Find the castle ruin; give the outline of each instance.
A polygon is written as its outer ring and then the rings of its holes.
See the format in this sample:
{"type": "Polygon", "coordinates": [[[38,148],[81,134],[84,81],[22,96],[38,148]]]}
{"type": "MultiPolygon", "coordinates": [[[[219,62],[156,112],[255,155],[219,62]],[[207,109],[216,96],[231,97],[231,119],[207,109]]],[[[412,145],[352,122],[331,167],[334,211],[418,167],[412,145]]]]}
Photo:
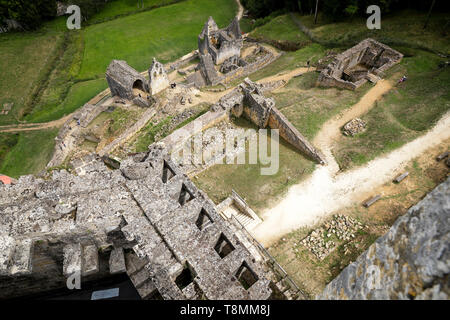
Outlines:
{"type": "Polygon", "coordinates": [[[239,21],[236,16],[227,28],[219,29],[212,17],[209,17],[208,21],[206,22],[202,31],[198,37],[199,55],[210,55],[215,65],[222,64],[225,60],[234,56],[240,56],[240,52],[243,44],[242,36],[239,24],[239,21]]]}
{"type": "Polygon", "coordinates": [[[336,56],[334,60],[326,67],[321,72],[317,81],[318,85],[325,87],[336,87],[346,89],[354,90],[358,88],[368,81],[376,83],[383,75],[384,72],[401,61],[403,55],[397,51],[375,40],[368,38],[351,48],[336,56]]]}
{"type": "Polygon", "coordinates": [[[166,72],[163,65],[154,58],[153,59],[152,64],[148,71],[149,75],[149,90],[151,95],[154,95],[162,91],[168,87],[169,85],[169,80],[166,72]]]}
{"type": "Polygon", "coordinates": [[[64,170],[52,172],[49,180],[23,175],[15,185],[0,185],[0,231],[0,296],[6,298],[65,286],[65,277],[78,272],[86,279],[93,279],[110,274],[126,272],[143,299],[268,299],[272,297],[273,291],[262,267],[262,261],[244,234],[234,231],[217,211],[214,204],[168,157],[164,147],[155,143],[148,152],[135,155],[122,161],[118,170],[108,168],[101,159],[93,154],[73,162],[74,175],[64,170]]]}

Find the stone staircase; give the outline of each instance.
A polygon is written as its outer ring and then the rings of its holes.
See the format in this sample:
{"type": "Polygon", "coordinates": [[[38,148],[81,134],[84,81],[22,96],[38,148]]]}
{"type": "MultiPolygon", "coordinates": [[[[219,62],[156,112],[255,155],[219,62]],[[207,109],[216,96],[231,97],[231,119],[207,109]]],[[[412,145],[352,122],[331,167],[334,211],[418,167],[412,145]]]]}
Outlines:
{"type": "Polygon", "coordinates": [[[374,74],[370,73],[368,73],[366,77],[366,79],[370,82],[375,84],[382,79],[378,76],[374,74]]]}

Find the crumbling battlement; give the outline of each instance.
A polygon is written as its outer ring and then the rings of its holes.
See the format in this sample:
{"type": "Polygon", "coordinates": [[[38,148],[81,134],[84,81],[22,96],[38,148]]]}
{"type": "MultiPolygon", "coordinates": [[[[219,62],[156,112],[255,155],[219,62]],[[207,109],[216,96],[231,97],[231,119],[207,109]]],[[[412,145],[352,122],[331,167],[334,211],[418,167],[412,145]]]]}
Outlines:
{"type": "Polygon", "coordinates": [[[200,190],[167,158],[167,152],[160,144],[151,147],[148,153],[138,154],[123,161],[119,170],[110,170],[95,154],[72,162],[76,175],[69,173],[65,170],[53,171],[48,179],[22,176],[16,185],[0,186],[0,296],[4,297],[33,292],[39,288],[29,288],[25,278],[35,277],[39,280],[51,277],[62,279],[73,272],[80,271],[82,275],[93,276],[100,270],[106,270],[96,252],[109,253],[109,273],[115,273],[120,269],[120,250],[132,250],[139,259],[142,266],[130,269],[133,263],[127,263],[127,272],[143,298],[186,299],[268,299],[271,295],[271,290],[259,263],[233,233],[223,218],[217,213],[214,203],[200,190]],[[44,258],[52,261],[52,269],[35,275],[34,247],[43,244],[59,248],[56,253],[49,254],[44,258]]]}
{"type": "Polygon", "coordinates": [[[362,41],[355,46],[336,56],[334,60],[325,68],[321,71],[317,82],[319,86],[330,87],[335,86],[341,88],[354,90],[369,80],[373,81],[373,74],[377,77],[382,77],[385,71],[401,61],[403,55],[397,51],[375,40],[369,38],[362,41]]]}
{"type": "Polygon", "coordinates": [[[212,17],[209,17],[208,21],[206,22],[202,31],[198,37],[198,41],[199,53],[202,55],[210,54],[215,64],[218,65],[223,63],[227,59],[234,56],[240,56],[240,51],[243,44],[242,36],[239,24],[239,20],[236,16],[227,28],[219,29],[212,17]]]}
{"type": "Polygon", "coordinates": [[[154,95],[165,89],[169,86],[169,80],[166,72],[163,65],[154,58],[153,59],[152,64],[148,71],[149,75],[149,90],[152,96],[153,95],[154,95]]]}
{"type": "Polygon", "coordinates": [[[325,299],[439,299],[449,300],[450,292],[448,277],[450,270],[450,253],[449,249],[450,237],[450,178],[448,178],[417,204],[409,209],[407,213],[399,218],[385,235],[376,240],[357,260],[348,266],[329,284],[318,298],[325,299]]]}
{"type": "Polygon", "coordinates": [[[219,102],[212,106],[211,110],[218,112],[221,110],[226,110],[231,114],[237,117],[244,116],[261,128],[265,128],[269,127],[273,129],[278,129],[280,136],[296,148],[318,163],[322,164],[326,164],[325,158],[284,116],[275,106],[275,101],[271,98],[266,98],[263,94],[264,86],[253,82],[247,78],[237,88],[220,99],[219,102]]]}

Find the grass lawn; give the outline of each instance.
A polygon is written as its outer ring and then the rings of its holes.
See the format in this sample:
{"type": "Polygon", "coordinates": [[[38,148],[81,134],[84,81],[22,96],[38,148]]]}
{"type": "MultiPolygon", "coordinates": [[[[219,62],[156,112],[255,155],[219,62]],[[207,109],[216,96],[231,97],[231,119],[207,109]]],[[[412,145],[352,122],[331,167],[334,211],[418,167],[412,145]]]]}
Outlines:
{"type": "Polygon", "coordinates": [[[98,79],[95,80],[79,82],[70,87],[67,95],[64,101],[60,104],[55,104],[47,106],[40,106],[39,108],[35,108],[31,114],[25,119],[29,122],[46,122],[58,119],[77,110],[77,109],[81,107],[88,101],[97,95],[98,93],[107,88],[107,83],[105,79],[98,79]]]}
{"type": "MultiPolygon", "coordinates": [[[[261,175],[261,167],[269,167],[260,163],[258,159],[258,164],[219,164],[211,167],[201,173],[193,180],[197,186],[203,190],[212,198],[214,202],[219,203],[230,195],[232,189],[239,193],[258,214],[274,199],[281,195],[292,185],[308,176],[314,170],[315,164],[303,156],[280,138],[280,148],[279,169],[277,173],[273,175],[261,175]]],[[[248,121],[242,118],[239,118],[234,121],[239,127],[256,129],[256,127],[248,121]]]]}
{"type": "Polygon", "coordinates": [[[402,72],[408,76],[408,81],[398,85],[380,100],[374,108],[361,118],[367,122],[367,131],[354,137],[341,137],[338,146],[333,150],[342,170],[366,163],[380,155],[393,150],[421,135],[435,124],[450,108],[450,94],[448,87],[450,80],[450,68],[439,69],[438,65],[441,59],[435,55],[417,50],[415,56],[403,59],[402,63],[394,67],[391,72],[402,72]]]}
{"type": "Polygon", "coordinates": [[[253,30],[250,34],[250,36],[255,38],[264,40],[265,39],[277,41],[285,41],[294,43],[302,46],[311,42],[309,38],[302,32],[301,32],[297,26],[290,17],[289,15],[282,15],[276,17],[269,22],[253,30]]]}
{"type": "Polygon", "coordinates": [[[0,161],[0,172],[9,176],[16,178],[22,175],[29,174],[35,174],[45,169],[46,165],[50,159],[53,153],[55,143],[54,141],[59,129],[55,128],[55,129],[36,131],[23,132],[18,134],[17,142],[6,155],[2,161],[0,161]]]}
{"type": "Polygon", "coordinates": [[[319,74],[315,72],[310,72],[291,80],[283,89],[272,94],[277,106],[294,126],[308,139],[312,140],[323,124],[341,111],[346,109],[357,103],[362,96],[373,86],[368,83],[359,88],[355,91],[344,90],[335,88],[325,88],[315,87],[315,83],[319,74]]]}
{"type": "Polygon", "coordinates": [[[48,34],[32,33],[21,34],[15,33],[0,35],[0,68],[1,72],[0,81],[0,108],[2,108],[4,103],[15,103],[8,115],[0,115],[0,125],[15,123],[19,120],[27,107],[31,102],[30,98],[33,92],[42,81],[46,70],[47,64],[52,61],[54,52],[60,42],[61,38],[59,34],[52,33],[48,34]]]}
{"type": "Polygon", "coordinates": [[[9,151],[18,143],[19,138],[19,134],[17,133],[1,133],[0,136],[0,167],[1,167],[4,160],[9,151]]]}
{"type": "Polygon", "coordinates": [[[90,23],[96,23],[100,22],[117,17],[117,16],[131,14],[150,9],[151,7],[163,5],[175,1],[173,0],[143,0],[144,8],[137,8],[137,0],[113,0],[107,2],[104,6],[101,11],[92,16],[89,20],[90,23]]]}
{"type": "Polygon", "coordinates": [[[197,48],[197,37],[208,17],[212,15],[220,27],[227,25],[235,15],[237,6],[234,0],[187,0],[187,1],[103,23],[90,26],[84,29],[85,50],[79,78],[91,78],[98,75],[103,75],[111,60],[116,59],[126,60],[131,66],[140,71],[146,70],[151,65],[151,60],[154,56],[163,63],[173,60],[197,48]]]}
{"type": "Polygon", "coordinates": [[[390,45],[398,45],[405,44],[416,47],[424,47],[444,53],[448,54],[450,51],[450,34],[444,28],[449,18],[445,13],[433,12],[428,27],[424,31],[423,26],[426,19],[427,12],[422,13],[410,10],[405,11],[383,16],[381,20],[381,29],[377,30],[369,30],[366,25],[366,19],[359,18],[337,23],[325,20],[319,15],[318,24],[314,24],[314,17],[310,15],[304,16],[296,15],[303,24],[312,30],[314,36],[324,41],[329,41],[333,43],[356,43],[368,37],[370,37],[390,45]]]}

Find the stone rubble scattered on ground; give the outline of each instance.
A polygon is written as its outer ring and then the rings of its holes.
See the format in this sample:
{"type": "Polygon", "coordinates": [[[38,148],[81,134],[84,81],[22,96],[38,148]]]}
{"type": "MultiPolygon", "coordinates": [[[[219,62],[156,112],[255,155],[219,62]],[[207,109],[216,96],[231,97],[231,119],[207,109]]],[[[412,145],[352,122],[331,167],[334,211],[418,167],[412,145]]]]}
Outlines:
{"type": "Polygon", "coordinates": [[[347,136],[353,136],[364,131],[366,127],[366,122],[359,118],[355,118],[345,124],[343,128],[343,134],[347,136]]]}
{"type": "Polygon", "coordinates": [[[363,228],[362,224],[356,220],[350,217],[341,214],[337,214],[328,222],[327,222],[321,227],[311,232],[307,237],[299,242],[315,255],[319,260],[323,260],[330,253],[334,250],[337,244],[337,243],[329,238],[333,236],[339,240],[344,241],[349,241],[355,238],[356,231],[363,228]]]}

